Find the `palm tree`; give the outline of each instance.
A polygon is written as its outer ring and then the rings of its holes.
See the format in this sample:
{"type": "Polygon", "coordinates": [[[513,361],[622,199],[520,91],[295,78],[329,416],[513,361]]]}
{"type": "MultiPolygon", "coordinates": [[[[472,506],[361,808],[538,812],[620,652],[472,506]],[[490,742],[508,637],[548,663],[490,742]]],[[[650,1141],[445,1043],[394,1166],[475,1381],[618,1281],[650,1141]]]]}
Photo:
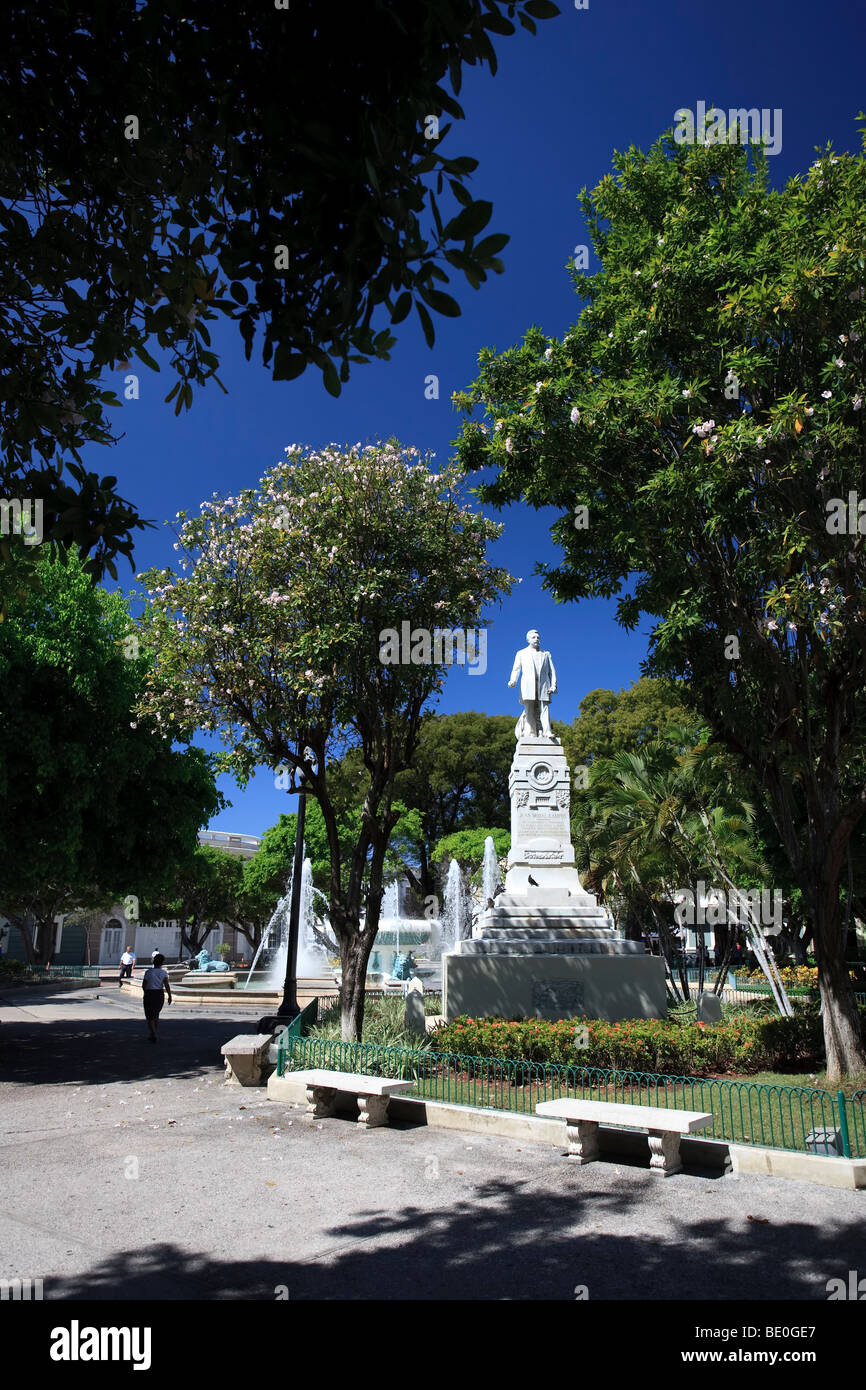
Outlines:
{"type": "MultiPolygon", "coordinates": [[[[727,760],[705,746],[692,747],[675,729],[666,738],[643,746],[640,752],[621,752],[592,764],[581,830],[593,871],[606,896],[616,894],[624,903],[649,914],[658,932],[671,1002],[688,1001],[690,992],[682,953],[677,951],[667,909],[683,884],[701,879],[722,881],[729,890],[728,919],[737,922],[745,909],[748,941],[767,978],[781,1014],[791,1014],[791,1007],[749,901],[739,896],[734,877],[760,875],[763,867],[755,850],[753,807],[739,795],[727,760]]],[[[716,993],[722,993],[734,935],[729,931],[726,957],[715,981],[716,993]]],[[[704,952],[700,952],[698,992],[703,991],[704,952]]]]}

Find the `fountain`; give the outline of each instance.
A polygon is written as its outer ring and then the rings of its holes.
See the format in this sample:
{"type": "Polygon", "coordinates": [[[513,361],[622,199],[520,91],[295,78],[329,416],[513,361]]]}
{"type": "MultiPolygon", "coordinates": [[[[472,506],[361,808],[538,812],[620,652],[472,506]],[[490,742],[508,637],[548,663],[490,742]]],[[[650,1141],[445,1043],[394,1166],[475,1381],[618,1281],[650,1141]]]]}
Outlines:
{"type": "MultiPolygon", "coordinates": [[[[431,974],[430,968],[416,969],[409,947],[427,948],[436,935],[437,923],[425,918],[407,918],[402,915],[401,884],[396,879],[385,889],[380,927],[368,967],[368,983],[372,984],[391,972],[397,957],[404,961],[408,957],[413,973],[431,974]]],[[[313,884],[311,860],[305,857],[302,870],[298,940],[297,975],[307,992],[320,990],[317,981],[327,981],[326,993],[331,993],[336,976],[328,956],[340,955],[338,946],[331,942],[328,919],[323,915],[324,930],[316,934],[316,896],[327,907],[327,897],[313,884]]],[[[290,873],[285,895],[281,897],[262,935],[245,980],[238,982],[238,989],[251,996],[281,996],[285,978],[289,934],[292,877],[290,873]]],[[[235,976],[196,974],[196,978],[184,977],[189,989],[200,987],[197,981],[215,986],[222,982],[226,988],[234,988],[235,976]]]]}
{"type": "MultiPolygon", "coordinates": [[[[414,961],[410,948],[419,946],[425,955],[435,954],[437,923],[428,918],[406,917],[403,912],[403,884],[398,878],[387,884],[383,895],[379,927],[368,967],[368,980],[386,975],[398,979],[396,965],[399,959],[403,970],[407,959],[414,961]]],[[[433,973],[433,968],[415,967],[415,973],[426,975],[433,973]]]]}
{"type": "Polygon", "coordinates": [[[471,905],[469,897],[464,887],[462,875],[458,862],[452,858],[449,867],[444,894],[444,900],[441,924],[442,949],[443,953],[454,949],[457,943],[471,935],[471,905]]]}
{"type": "Polygon", "coordinates": [[[288,942],[288,922],[291,894],[291,875],[286,895],[280,899],[262,936],[253,958],[247,978],[242,987],[246,989],[251,989],[251,980],[263,950],[272,949],[271,940],[273,935],[275,945],[278,951],[283,941],[288,942]]]}
{"type": "MultiPolygon", "coordinates": [[[[302,867],[297,962],[297,977],[319,977],[332,975],[325,948],[315,937],[312,926],[315,920],[314,894],[320,891],[313,886],[311,860],[306,856],[302,867]]],[[[259,944],[243,988],[248,989],[262,951],[266,949],[274,952],[268,963],[264,986],[268,990],[281,990],[285,979],[289,935],[292,876],[290,872],[285,896],[280,899],[259,944]]]]}
{"type": "MultiPolygon", "coordinates": [[[[311,860],[305,857],[302,868],[299,937],[297,960],[297,976],[306,978],[313,977],[332,976],[333,972],[329,963],[327,950],[314,933],[314,924],[316,919],[314,898],[317,893],[327,905],[327,898],[313,885],[311,860]]],[[[333,954],[339,954],[335,943],[333,954]]],[[[285,955],[283,961],[283,972],[285,972],[285,955]]]]}
{"type": "Polygon", "coordinates": [[[380,929],[387,922],[391,925],[396,934],[396,951],[399,952],[400,943],[399,939],[401,915],[401,882],[396,879],[386,886],[383,896],[380,917],[380,929]]]}
{"type": "Polygon", "coordinates": [[[496,892],[500,885],[500,870],[494,842],[492,836],[487,836],[484,843],[484,850],[482,870],[482,910],[486,910],[490,903],[496,897],[496,892]]]}

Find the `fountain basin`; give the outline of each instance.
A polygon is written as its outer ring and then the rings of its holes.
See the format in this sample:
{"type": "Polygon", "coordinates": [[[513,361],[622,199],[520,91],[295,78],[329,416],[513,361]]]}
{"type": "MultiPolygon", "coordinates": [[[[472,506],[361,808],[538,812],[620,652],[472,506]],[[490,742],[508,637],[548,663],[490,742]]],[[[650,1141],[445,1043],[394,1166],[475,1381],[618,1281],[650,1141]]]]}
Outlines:
{"type": "Polygon", "coordinates": [[[237,975],[233,972],[188,971],[182,980],[176,982],[175,988],[191,988],[198,990],[205,989],[209,991],[213,989],[229,990],[234,989],[237,983],[237,975]]]}

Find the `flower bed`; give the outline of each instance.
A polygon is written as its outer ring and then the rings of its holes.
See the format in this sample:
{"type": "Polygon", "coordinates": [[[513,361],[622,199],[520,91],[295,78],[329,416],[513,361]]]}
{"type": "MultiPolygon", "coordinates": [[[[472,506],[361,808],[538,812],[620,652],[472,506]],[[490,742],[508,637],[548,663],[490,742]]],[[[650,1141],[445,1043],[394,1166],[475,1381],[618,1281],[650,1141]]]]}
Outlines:
{"type": "Polygon", "coordinates": [[[738,1017],[709,1026],[702,1023],[670,1020],[632,1020],[615,1023],[589,1019],[549,1021],[533,1019],[512,1020],[459,1018],[441,1026],[430,1037],[431,1044],[438,1052],[611,1069],[697,1076],[756,1073],[781,1067],[820,1068],[824,1055],[821,1020],[814,1011],[789,1018],[738,1017]]]}

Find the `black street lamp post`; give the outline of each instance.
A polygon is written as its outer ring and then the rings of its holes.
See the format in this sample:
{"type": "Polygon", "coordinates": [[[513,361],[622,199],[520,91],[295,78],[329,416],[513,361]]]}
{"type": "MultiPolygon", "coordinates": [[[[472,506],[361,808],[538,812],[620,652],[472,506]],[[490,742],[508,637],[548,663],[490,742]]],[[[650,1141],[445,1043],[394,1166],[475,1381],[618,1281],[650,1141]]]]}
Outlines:
{"type": "Polygon", "coordinates": [[[276,1014],[262,1017],[258,1024],[258,1033],[275,1033],[292,1021],[301,1011],[297,999],[297,961],[303,864],[306,788],[303,773],[299,773],[299,779],[296,837],[294,851],[287,959],[282,1001],[276,1014]]]}

